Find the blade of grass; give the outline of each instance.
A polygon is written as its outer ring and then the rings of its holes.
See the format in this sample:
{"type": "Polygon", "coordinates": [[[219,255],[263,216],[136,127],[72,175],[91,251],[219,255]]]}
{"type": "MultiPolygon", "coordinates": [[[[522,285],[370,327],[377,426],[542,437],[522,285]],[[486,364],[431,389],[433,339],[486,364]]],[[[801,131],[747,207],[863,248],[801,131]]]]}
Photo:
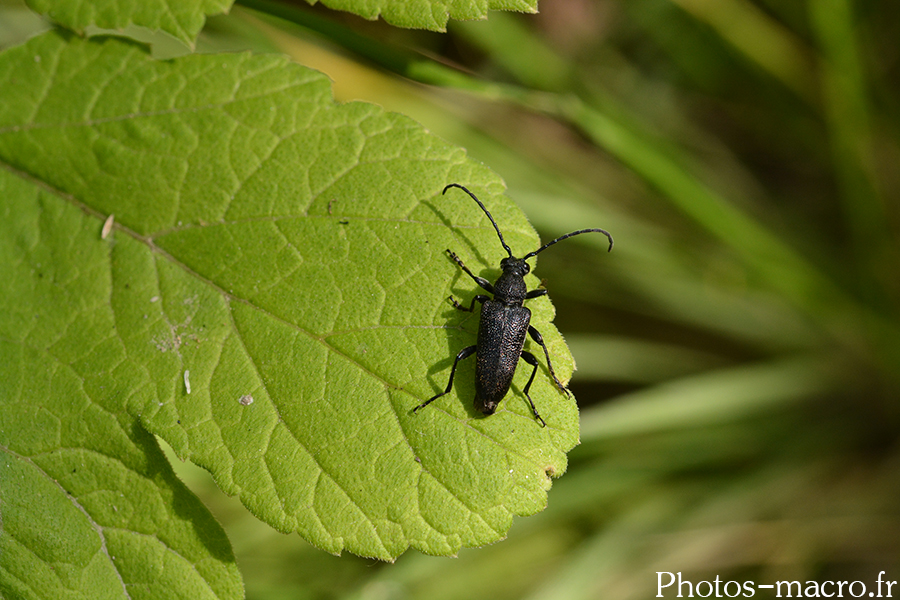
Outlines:
{"type": "MultiPolygon", "coordinates": [[[[852,248],[863,274],[895,277],[898,267],[889,245],[893,242],[887,228],[888,221],[884,209],[884,200],[879,193],[875,171],[870,122],[867,75],[863,67],[855,29],[856,19],[850,4],[845,0],[822,0],[809,3],[810,21],[822,52],[820,66],[827,127],[831,139],[834,168],[838,178],[850,237],[848,247],[852,248]]],[[[872,291],[883,288],[868,286],[873,282],[863,279],[863,288],[872,291]]]]}
{"type": "Polygon", "coordinates": [[[586,410],[581,414],[581,436],[582,442],[612,437],[724,422],[778,406],[783,406],[834,390],[842,369],[828,366],[820,357],[778,359],[768,363],[727,369],[684,378],[619,397],[615,402],[586,410]]]}
{"type": "Polygon", "coordinates": [[[670,0],[676,5],[708,25],[739,52],[810,104],[817,104],[812,54],[799,38],[765,13],[753,3],[746,0],[670,0]]]}
{"type": "Polygon", "coordinates": [[[722,365],[723,357],[668,344],[662,344],[625,337],[590,335],[568,335],[566,341],[578,365],[578,381],[598,380],[649,383],[662,381],[722,365]]]}

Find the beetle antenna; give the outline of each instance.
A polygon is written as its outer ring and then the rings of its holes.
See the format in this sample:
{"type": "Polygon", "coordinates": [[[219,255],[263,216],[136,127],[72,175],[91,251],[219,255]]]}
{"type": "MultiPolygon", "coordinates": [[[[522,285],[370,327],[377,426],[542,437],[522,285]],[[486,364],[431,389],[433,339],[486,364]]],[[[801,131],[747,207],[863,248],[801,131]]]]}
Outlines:
{"type": "Polygon", "coordinates": [[[595,228],[593,229],[585,229],[572,232],[559,237],[549,242],[541,247],[537,250],[527,254],[522,258],[524,260],[537,255],[537,254],[560,241],[583,233],[596,232],[604,234],[609,240],[608,252],[612,250],[614,242],[610,233],[602,229],[595,228]]]}
{"type": "Polygon", "coordinates": [[[467,193],[482,209],[488,217],[497,233],[502,245],[511,258],[513,255],[511,249],[506,243],[498,226],[494,220],[491,214],[480,200],[469,190],[460,184],[453,183],[446,186],[442,192],[442,196],[450,187],[455,187],[460,189],[467,193]]]}

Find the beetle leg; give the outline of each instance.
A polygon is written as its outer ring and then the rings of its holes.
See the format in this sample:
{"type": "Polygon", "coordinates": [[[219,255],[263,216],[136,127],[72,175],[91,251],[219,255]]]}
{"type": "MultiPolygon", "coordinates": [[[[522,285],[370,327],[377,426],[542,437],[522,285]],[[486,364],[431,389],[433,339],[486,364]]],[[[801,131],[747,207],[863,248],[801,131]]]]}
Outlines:
{"type": "Polygon", "coordinates": [[[544,288],[540,288],[527,292],[525,299],[530,299],[545,295],[548,293],[548,290],[544,288]]]}
{"type": "Polygon", "coordinates": [[[469,270],[459,257],[451,250],[446,250],[452,259],[481,287],[490,293],[495,294],[494,289],[492,284],[483,278],[477,276],[469,270]]]}
{"type": "Polygon", "coordinates": [[[469,307],[467,308],[451,296],[449,299],[456,309],[463,311],[473,312],[476,301],[483,303],[491,299],[487,296],[483,295],[477,295],[473,298],[469,307]]]}
{"type": "Polygon", "coordinates": [[[536,419],[541,423],[542,427],[546,427],[546,423],[538,413],[534,404],[529,394],[529,391],[538,369],[539,363],[534,355],[524,350],[521,354],[521,358],[534,367],[531,375],[525,386],[523,391],[530,404],[531,408],[536,419]]]}
{"type": "Polygon", "coordinates": [[[447,394],[451,391],[456,368],[459,361],[464,359],[475,353],[477,347],[474,344],[461,350],[456,357],[452,367],[448,383],[446,388],[443,392],[439,393],[413,409],[413,413],[426,406],[435,400],[447,394]]]}
{"type": "Polygon", "coordinates": [[[549,372],[555,383],[560,390],[568,396],[571,394],[569,392],[559,380],[555,374],[549,355],[548,351],[541,335],[533,326],[529,326],[529,333],[532,339],[542,347],[546,358],[549,372]]]}

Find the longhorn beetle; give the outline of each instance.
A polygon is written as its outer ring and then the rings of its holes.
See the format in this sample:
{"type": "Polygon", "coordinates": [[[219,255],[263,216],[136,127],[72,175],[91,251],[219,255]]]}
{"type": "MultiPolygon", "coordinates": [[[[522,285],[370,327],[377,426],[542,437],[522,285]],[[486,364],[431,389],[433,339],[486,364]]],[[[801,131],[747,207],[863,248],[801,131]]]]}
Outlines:
{"type": "Polygon", "coordinates": [[[416,407],[414,413],[451,391],[455,372],[458,362],[476,353],[475,407],[486,415],[492,414],[509,389],[520,357],[534,368],[523,390],[536,420],[546,427],[545,421],[538,413],[529,393],[539,365],[537,358],[529,352],[523,350],[526,333],[543,349],[550,375],[559,390],[569,396],[568,391],[555,374],[547,348],[540,333],[530,323],[531,311],[523,305],[524,301],[547,294],[547,290],[542,288],[528,291],[523,277],[530,272],[530,265],[525,261],[560,241],[583,233],[596,232],[604,234],[609,240],[609,252],[613,246],[613,237],[604,229],[583,229],[560,236],[521,258],[515,258],[491,214],[477,197],[465,187],[456,183],[445,186],[442,195],[452,187],[459,188],[470,196],[483,210],[491,222],[508,256],[500,261],[502,273],[494,284],[474,274],[452,250],[446,250],[450,257],[482,288],[493,295],[493,300],[485,295],[476,295],[467,308],[451,296],[450,301],[459,310],[473,312],[476,301],[482,304],[476,345],[466,347],[458,353],[453,364],[446,389],[416,407]]]}

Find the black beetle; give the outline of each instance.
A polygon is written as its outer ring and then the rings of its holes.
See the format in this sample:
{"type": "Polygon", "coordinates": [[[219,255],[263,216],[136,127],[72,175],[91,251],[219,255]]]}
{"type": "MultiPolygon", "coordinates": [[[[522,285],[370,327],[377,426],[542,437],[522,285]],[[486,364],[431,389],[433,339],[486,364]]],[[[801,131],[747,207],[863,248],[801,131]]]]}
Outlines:
{"type": "Polygon", "coordinates": [[[451,296],[450,300],[457,309],[472,312],[476,302],[481,302],[482,306],[476,345],[466,347],[459,352],[454,361],[446,389],[413,409],[413,413],[451,391],[456,367],[460,361],[476,353],[476,386],[475,407],[486,415],[492,414],[509,389],[520,357],[534,367],[523,392],[528,400],[535,418],[546,427],[528,393],[540,363],[532,353],[523,350],[526,333],[543,348],[549,372],[559,390],[568,395],[568,391],[556,376],[541,334],[530,323],[531,311],[523,305],[524,301],[547,294],[547,290],[542,288],[528,291],[523,277],[530,272],[530,266],[526,261],[559,241],[584,233],[595,232],[604,234],[609,240],[609,252],[613,246],[613,237],[604,229],[582,229],[559,237],[520,258],[514,257],[491,214],[477,197],[463,186],[455,183],[445,186],[442,195],[453,186],[464,191],[480,206],[491,222],[509,256],[501,260],[502,273],[494,284],[472,273],[455,253],[448,249],[448,254],[480,287],[493,295],[493,299],[483,295],[475,295],[469,307],[463,306],[451,296]]]}

